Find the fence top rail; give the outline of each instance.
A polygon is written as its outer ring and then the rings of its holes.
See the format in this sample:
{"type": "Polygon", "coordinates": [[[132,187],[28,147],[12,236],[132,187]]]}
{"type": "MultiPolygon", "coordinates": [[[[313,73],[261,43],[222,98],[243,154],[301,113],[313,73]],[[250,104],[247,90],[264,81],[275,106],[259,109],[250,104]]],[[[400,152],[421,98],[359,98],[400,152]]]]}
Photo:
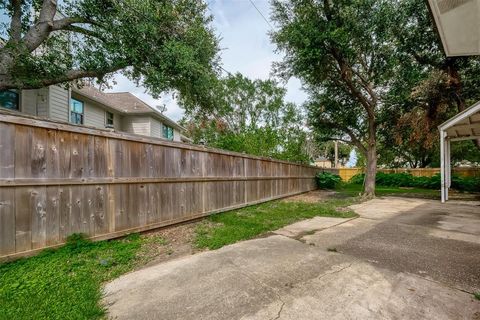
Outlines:
{"type": "Polygon", "coordinates": [[[49,129],[103,137],[142,143],[182,149],[187,150],[218,154],[243,158],[248,159],[265,161],[285,164],[314,169],[319,169],[318,167],[309,165],[274,159],[265,157],[257,156],[236,152],[195,145],[179,142],[169,141],[159,138],[150,137],[133,134],[102,129],[81,125],[76,125],[65,122],[52,120],[28,115],[20,114],[17,112],[0,108],[0,122],[49,129]]]}

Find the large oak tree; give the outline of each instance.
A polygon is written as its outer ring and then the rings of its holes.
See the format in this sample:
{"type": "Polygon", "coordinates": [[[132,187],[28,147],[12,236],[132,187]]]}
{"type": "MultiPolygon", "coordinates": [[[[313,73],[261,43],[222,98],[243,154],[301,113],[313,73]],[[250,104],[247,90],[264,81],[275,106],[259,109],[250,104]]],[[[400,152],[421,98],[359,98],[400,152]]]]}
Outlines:
{"type": "Polygon", "coordinates": [[[209,25],[211,18],[206,12],[206,4],[199,0],[68,0],[61,1],[50,0],[2,0],[0,6],[7,15],[8,21],[2,24],[1,34],[4,39],[0,46],[0,90],[11,89],[33,89],[55,84],[67,83],[82,78],[96,78],[102,80],[111,73],[121,70],[127,77],[142,84],[155,96],[165,91],[174,90],[180,92],[180,97],[186,100],[204,98],[205,87],[209,85],[210,79],[215,76],[218,49],[216,37],[209,25]]]}
{"type": "Polygon", "coordinates": [[[374,195],[377,160],[377,130],[379,123],[378,117],[384,107],[383,96],[388,89],[395,70],[395,65],[392,60],[392,46],[386,32],[390,22],[385,19],[392,7],[389,0],[274,0],[272,17],[279,29],[271,34],[279,50],[285,54],[283,61],[277,65],[277,72],[285,77],[295,76],[301,79],[310,97],[307,105],[310,111],[310,122],[325,139],[334,139],[344,141],[356,147],[367,159],[366,177],[364,193],[368,196],[374,195]]]}

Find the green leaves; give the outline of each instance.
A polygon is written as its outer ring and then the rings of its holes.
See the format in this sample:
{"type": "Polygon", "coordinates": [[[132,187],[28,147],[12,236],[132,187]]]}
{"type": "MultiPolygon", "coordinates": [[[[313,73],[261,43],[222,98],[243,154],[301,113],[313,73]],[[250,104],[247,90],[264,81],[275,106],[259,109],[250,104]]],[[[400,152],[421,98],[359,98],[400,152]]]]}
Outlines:
{"type": "Polygon", "coordinates": [[[293,104],[284,102],[286,90],[272,80],[251,80],[238,73],[218,80],[215,84],[211,99],[216,102],[209,107],[200,106],[186,107],[186,117],[182,120],[190,135],[196,143],[203,142],[212,147],[239,152],[285,160],[303,162],[309,162],[309,158],[304,147],[306,139],[306,134],[302,127],[302,114],[300,109],[293,104]]]}
{"type": "Polygon", "coordinates": [[[338,183],[339,184],[342,180],[341,177],[338,175],[327,172],[321,172],[316,175],[316,181],[319,188],[324,189],[334,189],[338,183]]]}
{"type": "MultiPolygon", "coordinates": [[[[121,70],[127,77],[144,85],[151,94],[156,96],[166,91],[178,91],[181,101],[198,101],[208,90],[208,86],[217,75],[218,49],[218,41],[210,25],[211,18],[206,11],[206,5],[203,1],[193,0],[174,0],[170,1],[150,0],[140,1],[132,0],[112,1],[88,0],[75,1],[67,0],[60,3],[58,8],[67,18],[77,21],[60,26],[60,17],[56,16],[44,42],[34,51],[30,51],[21,43],[0,48],[0,69],[6,70],[8,76],[0,80],[0,87],[32,88],[77,79],[70,76],[72,70],[79,71],[80,77],[91,77],[101,79],[114,71],[121,70]],[[13,62],[1,53],[9,53],[16,52],[13,62]]],[[[33,11],[26,7],[22,15],[31,18],[28,27],[32,27],[33,11]]]]}

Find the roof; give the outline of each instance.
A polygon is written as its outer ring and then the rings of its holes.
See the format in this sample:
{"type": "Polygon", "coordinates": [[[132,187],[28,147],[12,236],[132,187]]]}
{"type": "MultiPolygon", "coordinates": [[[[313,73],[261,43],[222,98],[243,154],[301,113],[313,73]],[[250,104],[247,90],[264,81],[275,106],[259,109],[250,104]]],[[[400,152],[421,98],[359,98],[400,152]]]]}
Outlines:
{"type": "Polygon", "coordinates": [[[112,109],[124,115],[150,115],[159,119],[163,122],[182,131],[186,130],[174,121],[161,113],[161,112],[149,105],[129,92],[103,92],[92,86],[87,85],[80,88],[72,87],[72,92],[87,98],[112,109]]]}
{"type": "Polygon", "coordinates": [[[331,161],[325,157],[321,156],[315,159],[316,162],[323,161],[331,161]]]}
{"type": "Polygon", "coordinates": [[[429,5],[436,24],[437,29],[441,39],[445,52],[446,56],[457,56],[480,55],[480,7],[479,0],[428,0],[429,5]]]}
{"type": "Polygon", "coordinates": [[[461,112],[439,126],[439,130],[447,132],[447,138],[454,140],[460,140],[475,139],[480,138],[480,101],[475,104],[461,112]]]}

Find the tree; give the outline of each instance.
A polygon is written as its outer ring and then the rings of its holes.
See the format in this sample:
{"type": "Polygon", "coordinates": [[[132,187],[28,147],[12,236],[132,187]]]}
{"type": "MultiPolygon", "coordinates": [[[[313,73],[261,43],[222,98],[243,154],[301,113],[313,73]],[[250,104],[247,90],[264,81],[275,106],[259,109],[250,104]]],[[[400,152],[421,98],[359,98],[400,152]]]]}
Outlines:
{"type": "Polygon", "coordinates": [[[0,47],[0,90],[11,89],[33,89],[55,84],[61,84],[83,78],[96,78],[102,81],[111,73],[121,70],[128,78],[144,85],[154,97],[168,90],[178,90],[181,99],[201,99],[215,74],[217,62],[218,42],[209,25],[211,17],[206,14],[206,3],[198,0],[173,0],[169,1],[149,0],[138,1],[132,0],[65,0],[58,3],[54,0],[2,0],[0,6],[7,14],[10,20],[2,25],[2,34],[6,39],[4,45],[0,47]]]}
{"type": "Polygon", "coordinates": [[[366,196],[373,196],[375,191],[375,180],[377,160],[377,137],[378,117],[384,105],[383,96],[388,89],[395,70],[392,58],[392,44],[385,31],[391,22],[385,19],[393,8],[389,1],[361,0],[316,1],[312,0],[273,0],[273,19],[280,29],[272,33],[272,38],[278,49],[285,53],[285,57],[276,67],[276,72],[286,78],[293,76],[300,78],[310,95],[307,105],[310,123],[325,140],[341,140],[356,147],[367,159],[365,190],[366,196]]]}
{"type": "Polygon", "coordinates": [[[384,126],[380,128],[379,133],[382,141],[381,162],[392,165],[408,165],[412,167],[424,167],[434,164],[439,157],[438,144],[438,126],[452,116],[463,110],[470,104],[480,99],[478,88],[480,84],[480,59],[476,57],[446,57],[443,51],[441,41],[435,29],[435,24],[426,4],[422,1],[410,0],[396,1],[396,9],[388,19],[395,21],[391,26],[388,31],[395,44],[395,56],[399,67],[386,100],[389,100],[382,116],[384,126]]]}
{"type": "Polygon", "coordinates": [[[251,80],[238,73],[221,79],[216,84],[213,95],[215,103],[212,108],[206,108],[200,105],[195,108],[187,108],[185,116],[182,122],[195,143],[203,143],[209,146],[229,150],[284,160],[308,163],[310,159],[305,148],[306,134],[302,127],[301,113],[295,105],[284,101],[286,91],[273,80],[251,80]]]}

